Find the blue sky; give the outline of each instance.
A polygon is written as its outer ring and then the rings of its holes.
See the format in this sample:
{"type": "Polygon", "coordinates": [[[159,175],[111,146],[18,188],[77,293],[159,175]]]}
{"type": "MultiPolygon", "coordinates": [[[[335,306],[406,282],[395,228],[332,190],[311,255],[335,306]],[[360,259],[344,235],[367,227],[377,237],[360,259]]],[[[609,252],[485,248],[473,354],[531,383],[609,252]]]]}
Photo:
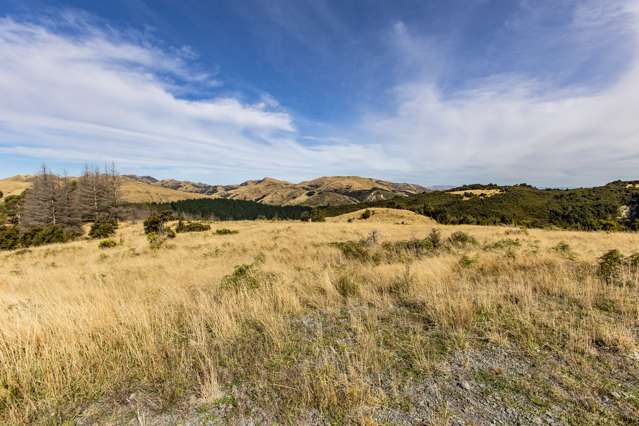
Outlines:
{"type": "Polygon", "coordinates": [[[639,8],[637,0],[601,1],[588,0],[342,1],[262,0],[232,1],[158,0],[66,1],[0,0],[0,176],[34,172],[43,161],[60,172],[76,173],[85,165],[115,161],[122,172],[232,184],[266,175],[297,181],[321,175],[363,175],[430,185],[478,182],[518,183],[523,181],[542,186],[571,186],[601,184],[614,179],[638,179],[639,159],[639,8]]]}

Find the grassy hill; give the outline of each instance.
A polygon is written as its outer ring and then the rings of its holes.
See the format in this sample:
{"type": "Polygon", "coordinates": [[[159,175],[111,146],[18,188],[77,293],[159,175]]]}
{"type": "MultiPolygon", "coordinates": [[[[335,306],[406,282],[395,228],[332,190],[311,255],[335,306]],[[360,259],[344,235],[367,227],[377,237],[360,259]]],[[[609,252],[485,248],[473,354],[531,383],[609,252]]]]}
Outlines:
{"type": "MultiPolygon", "coordinates": [[[[134,179],[127,177],[122,177],[121,195],[124,202],[135,203],[169,202],[190,199],[210,198],[207,195],[177,190],[156,185],[142,180],[134,179]]],[[[0,190],[4,193],[5,197],[12,195],[19,195],[27,189],[31,187],[32,179],[30,176],[15,176],[10,178],[0,179],[0,190]]]]}
{"type": "Polygon", "coordinates": [[[618,274],[601,275],[600,256],[615,248],[628,256],[639,249],[639,234],[559,231],[459,225],[272,222],[211,223],[210,231],[180,234],[159,248],[149,244],[140,223],[121,223],[112,248],[99,248],[99,242],[85,240],[0,254],[0,424],[439,424],[635,424],[639,414],[639,362],[638,271],[631,263],[618,263],[618,274]],[[432,237],[433,228],[439,229],[439,239],[432,237]],[[227,227],[237,233],[217,233],[227,227]]]}
{"type": "Polygon", "coordinates": [[[171,179],[167,180],[158,180],[147,176],[141,177],[131,175],[127,178],[152,185],[181,191],[207,195],[213,198],[231,199],[256,202],[273,205],[297,205],[313,207],[351,205],[369,201],[387,200],[393,198],[414,195],[428,190],[418,185],[390,182],[376,179],[354,176],[328,176],[298,183],[293,183],[268,177],[258,180],[250,180],[237,185],[212,185],[171,179]]]}
{"type": "Polygon", "coordinates": [[[639,189],[634,182],[624,182],[618,181],[600,187],[571,189],[538,189],[528,185],[503,186],[489,185],[470,185],[445,191],[428,192],[408,197],[369,203],[357,206],[323,208],[321,212],[327,216],[334,216],[365,207],[387,207],[405,209],[430,217],[443,224],[479,224],[483,225],[508,224],[535,227],[553,226],[589,230],[634,229],[638,228],[639,204],[639,189]]]}

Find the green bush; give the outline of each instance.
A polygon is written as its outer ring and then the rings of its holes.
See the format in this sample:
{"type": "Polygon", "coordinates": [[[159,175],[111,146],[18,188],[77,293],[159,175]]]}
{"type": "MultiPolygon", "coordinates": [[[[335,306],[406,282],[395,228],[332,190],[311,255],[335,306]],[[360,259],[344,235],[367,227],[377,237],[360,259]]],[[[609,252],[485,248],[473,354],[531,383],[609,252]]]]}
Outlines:
{"type": "Polygon", "coordinates": [[[441,232],[437,229],[432,229],[428,236],[426,237],[426,241],[431,245],[432,249],[438,249],[443,247],[443,241],[441,236],[441,232]]]}
{"type": "Polygon", "coordinates": [[[362,213],[360,218],[363,220],[367,220],[368,219],[372,216],[372,212],[368,209],[367,209],[362,213]]]}
{"type": "Polygon", "coordinates": [[[100,241],[99,246],[100,249],[105,249],[112,248],[117,246],[117,242],[115,240],[111,239],[108,239],[100,241]]]}
{"type": "Polygon", "coordinates": [[[476,259],[471,258],[466,255],[463,255],[460,259],[458,263],[459,267],[464,269],[472,267],[476,262],[476,259]]]}
{"type": "Polygon", "coordinates": [[[152,232],[146,234],[149,245],[151,249],[156,250],[160,249],[166,241],[167,240],[167,236],[163,234],[160,234],[152,232]]]}
{"type": "Polygon", "coordinates": [[[47,225],[42,227],[33,227],[29,228],[22,233],[20,240],[20,244],[22,247],[37,246],[46,245],[44,244],[62,243],[68,241],[72,236],[62,228],[55,225],[47,225]]]}
{"type": "Polygon", "coordinates": [[[509,250],[521,246],[521,243],[519,239],[502,239],[492,243],[484,246],[484,250],[490,251],[497,250],[509,250]]]}
{"type": "Polygon", "coordinates": [[[17,227],[13,226],[0,226],[0,250],[12,250],[17,249],[20,245],[20,234],[17,227]]]}
{"type": "Polygon", "coordinates": [[[368,262],[379,263],[381,259],[380,253],[372,249],[369,243],[365,240],[358,241],[335,242],[331,244],[339,249],[346,258],[352,260],[356,260],[362,262],[368,262]]]}
{"type": "Polygon", "coordinates": [[[566,243],[562,241],[552,248],[556,252],[568,259],[573,260],[575,259],[575,255],[572,250],[569,244],[566,243]]]}
{"type": "Polygon", "coordinates": [[[461,248],[470,245],[477,245],[478,243],[476,239],[470,235],[461,231],[457,231],[450,235],[448,240],[451,245],[455,247],[461,248]]]}
{"type": "Polygon", "coordinates": [[[164,223],[167,221],[166,218],[159,214],[153,214],[147,218],[143,223],[144,229],[145,234],[159,234],[163,233],[164,229],[164,223]]]}
{"type": "Polygon", "coordinates": [[[243,290],[253,290],[265,285],[271,284],[275,278],[274,274],[261,271],[258,266],[264,261],[264,256],[258,256],[252,264],[242,264],[235,266],[234,271],[229,275],[225,276],[222,280],[221,285],[223,289],[238,291],[243,290]]]}
{"type": "Polygon", "coordinates": [[[599,258],[598,269],[598,274],[601,279],[608,284],[618,284],[622,283],[623,268],[625,264],[625,257],[619,250],[615,249],[607,252],[599,258]]]}
{"type": "Polygon", "coordinates": [[[207,231],[211,229],[210,225],[197,222],[185,222],[180,220],[176,227],[175,232],[179,233],[192,232],[202,232],[207,231]]]}
{"type": "Polygon", "coordinates": [[[215,233],[218,235],[223,235],[238,234],[239,232],[240,231],[224,228],[220,228],[215,231],[215,233]]]}
{"type": "Polygon", "coordinates": [[[405,254],[408,254],[416,257],[420,257],[434,254],[436,250],[431,241],[428,239],[421,240],[417,239],[412,239],[403,241],[389,242],[382,244],[387,255],[394,257],[399,257],[405,254]]]}
{"type": "Polygon", "coordinates": [[[92,239],[98,239],[107,238],[113,236],[117,230],[118,224],[115,219],[107,218],[98,219],[98,220],[92,224],[88,235],[92,239]]]}

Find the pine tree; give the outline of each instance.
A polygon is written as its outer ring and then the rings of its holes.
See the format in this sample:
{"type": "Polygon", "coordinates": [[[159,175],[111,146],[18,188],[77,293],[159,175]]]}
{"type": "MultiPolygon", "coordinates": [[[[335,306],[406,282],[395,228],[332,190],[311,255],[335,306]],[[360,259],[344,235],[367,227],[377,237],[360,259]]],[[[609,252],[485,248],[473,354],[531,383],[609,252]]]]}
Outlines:
{"type": "Polygon", "coordinates": [[[53,174],[43,165],[39,173],[34,178],[32,187],[26,192],[23,206],[22,223],[25,226],[33,226],[56,225],[58,221],[59,217],[58,213],[59,203],[58,199],[60,186],[59,178],[53,174]]]}

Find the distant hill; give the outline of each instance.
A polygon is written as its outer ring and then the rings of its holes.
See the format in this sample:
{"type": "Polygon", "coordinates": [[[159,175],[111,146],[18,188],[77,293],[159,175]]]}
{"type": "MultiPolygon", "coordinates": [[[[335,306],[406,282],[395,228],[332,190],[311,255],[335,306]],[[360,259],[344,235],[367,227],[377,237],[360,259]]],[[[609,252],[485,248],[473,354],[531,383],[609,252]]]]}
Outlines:
{"type": "MultiPolygon", "coordinates": [[[[210,198],[203,194],[182,191],[163,187],[142,179],[134,179],[127,177],[123,177],[122,188],[121,186],[122,198],[125,202],[134,203],[163,202],[170,202],[190,199],[203,198],[210,198]]],[[[0,179],[0,189],[4,194],[4,196],[19,195],[31,186],[33,177],[20,175],[4,179],[0,179]]]]}
{"type": "Polygon", "coordinates": [[[601,187],[568,189],[539,189],[525,184],[510,186],[484,185],[468,185],[444,191],[427,192],[403,198],[365,203],[355,206],[323,207],[321,214],[328,217],[337,216],[364,208],[380,207],[405,209],[430,217],[443,224],[475,224],[486,225],[503,224],[536,227],[546,227],[551,226],[576,229],[595,230],[639,229],[639,182],[635,181],[626,182],[616,181],[601,187]]]}
{"type": "MultiPolygon", "coordinates": [[[[396,197],[406,197],[426,192],[427,188],[417,185],[390,182],[376,179],[353,176],[339,176],[323,177],[299,183],[293,183],[268,177],[258,180],[250,180],[237,185],[216,185],[171,179],[159,180],[149,176],[123,175],[122,196],[124,201],[134,203],[144,203],[149,202],[162,203],[193,199],[225,199],[251,201],[263,204],[285,206],[304,206],[309,207],[354,205],[359,203],[389,200],[396,197]]],[[[0,180],[0,190],[7,195],[18,195],[31,185],[31,176],[17,176],[0,180]]]]}
{"type": "Polygon", "coordinates": [[[147,176],[141,177],[128,174],[127,178],[151,185],[178,191],[208,196],[208,197],[259,202],[263,204],[290,206],[296,205],[313,207],[320,206],[332,206],[353,205],[363,202],[369,202],[387,200],[397,197],[405,197],[426,192],[427,188],[417,185],[390,182],[376,179],[353,176],[337,176],[323,177],[299,183],[293,183],[268,177],[258,180],[252,180],[236,185],[214,185],[169,179],[170,180],[157,180],[147,176]]]}

